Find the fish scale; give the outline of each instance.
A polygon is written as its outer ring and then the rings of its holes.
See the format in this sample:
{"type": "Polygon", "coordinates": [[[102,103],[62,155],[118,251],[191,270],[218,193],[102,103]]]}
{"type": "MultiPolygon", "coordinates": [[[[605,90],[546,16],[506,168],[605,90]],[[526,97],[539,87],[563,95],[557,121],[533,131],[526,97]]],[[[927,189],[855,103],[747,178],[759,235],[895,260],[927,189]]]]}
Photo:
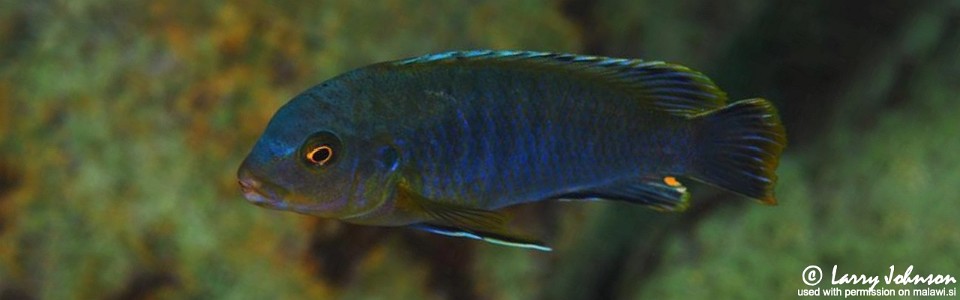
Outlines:
{"type": "MultiPolygon", "coordinates": [[[[485,178],[499,180],[492,183],[495,189],[489,191],[486,200],[491,201],[500,197],[493,192],[528,190],[532,187],[516,185],[529,183],[521,179],[528,180],[542,178],[557,174],[529,174],[531,170],[543,169],[541,165],[535,164],[521,170],[516,162],[528,162],[527,154],[532,154],[530,149],[514,147],[525,144],[523,135],[515,134],[505,136],[504,132],[515,133],[524,129],[521,120],[526,120],[523,116],[512,114],[524,110],[549,110],[551,107],[534,106],[534,101],[520,101],[519,104],[529,106],[518,110],[507,109],[510,105],[497,106],[501,111],[487,110],[484,119],[487,125],[488,130],[482,134],[483,138],[495,141],[515,141],[511,143],[490,146],[478,152],[486,153],[484,164],[462,169],[475,170],[491,170],[495,173],[500,172],[499,176],[490,176],[485,178]],[[497,156],[506,158],[515,163],[504,166],[497,165],[493,158],[497,156]],[[509,149],[513,148],[521,151],[493,155],[495,148],[509,149]],[[507,122],[496,123],[495,115],[502,115],[507,122]],[[522,176],[527,171],[528,176],[522,176]]],[[[553,170],[561,174],[561,178],[579,181],[592,181],[603,165],[613,167],[610,163],[599,165],[597,154],[605,150],[610,151],[607,155],[625,152],[619,148],[610,146],[615,144],[624,145],[632,139],[623,136],[619,141],[607,141],[598,144],[594,142],[586,143],[588,147],[582,148],[576,142],[572,142],[562,149],[553,151],[560,155],[547,163],[550,165],[567,167],[553,170]]],[[[591,117],[580,117],[607,113],[599,101],[591,100],[588,94],[586,98],[560,97],[563,101],[556,106],[569,106],[573,111],[584,112],[580,114],[572,114],[567,118],[550,121],[568,126],[561,126],[562,132],[544,132],[548,136],[560,136],[570,140],[590,140],[590,132],[581,129],[605,130],[603,128],[614,128],[606,119],[591,117]],[[569,126],[573,124],[580,126],[569,126]]],[[[453,199],[457,198],[460,187],[449,181],[441,181],[443,193],[430,193],[435,199],[453,199]]],[[[440,168],[432,168],[424,175],[445,178],[454,178],[449,174],[434,171],[451,170],[440,168]]],[[[507,205],[521,202],[527,199],[503,199],[507,203],[498,205],[507,205]]],[[[440,164],[447,159],[440,157],[433,157],[428,160],[440,164]]],[[[503,95],[487,95],[494,98],[509,98],[515,95],[509,94],[503,95]]],[[[447,149],[446,153],[461,153],[469,151],[450,151],[456,149],[447,149]]],[[[445,153],[433,151],[428,156],[445,153]]],[[[536,93],[532,93],[524,99],[533,98],[536,93]]],[[[533,199],[546,193],[539,193],[529,199],[533,199]]],[[[617,155],[612,155],[614,159],[623,160],[617,155]]],[[[488,99],[484,101],[495,101],[499,99],[488,99]]],[[[440,127],[450,128],[450,124],[440,127]]],[[[481,197],[484,195],[473,195],[473,197],[481,197]]],[[[460,98],[459,94],[451,97],[460,98]]],[[[611,108],[606,111],[617,111],[611,108]]],[[[442,140],[446,137],[435,137],[442,140]]],[[[604,173],[615,173],[608,170],[604,173]]]]}

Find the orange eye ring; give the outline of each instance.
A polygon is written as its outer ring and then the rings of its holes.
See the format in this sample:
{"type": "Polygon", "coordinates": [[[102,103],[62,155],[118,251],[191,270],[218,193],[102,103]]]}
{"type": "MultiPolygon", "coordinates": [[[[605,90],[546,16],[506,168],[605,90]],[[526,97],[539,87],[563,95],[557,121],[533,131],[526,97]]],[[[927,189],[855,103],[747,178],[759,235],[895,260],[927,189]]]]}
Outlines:
{"type": "Polygon", "coordinates": [[[334,152],[331,146],[327,145],[321,145],[314,148],[306,153],[306,160],[315,165],[324,166],[332,160],[334,156],[334,152]]]}
{"type": "Polygon", "coordinates": [[[332,133],[327,131],[319,131],[307,137],[300,148],[299,153],[301,159],[301,163],[316,170],[320,168],[335,164],[345,152],[339,152],[343,150],[341,140],[332,133]]]}

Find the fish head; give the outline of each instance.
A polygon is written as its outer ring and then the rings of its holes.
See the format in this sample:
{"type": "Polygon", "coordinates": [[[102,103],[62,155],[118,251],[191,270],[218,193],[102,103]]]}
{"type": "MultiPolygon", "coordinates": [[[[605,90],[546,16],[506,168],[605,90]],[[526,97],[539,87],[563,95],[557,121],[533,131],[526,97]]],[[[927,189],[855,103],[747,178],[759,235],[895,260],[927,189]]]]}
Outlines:
{"type": "Polygon", "coordinates": [[[253,204],[263,207],[331,218],[342,218],[360,215],[376,209],[387,199],[381,187],[386,186],[382,163],[378,164],[369,160],[384,150],[372,146],[367,134],[359,129],[358,122],[353,116],[351,104],[336,100],[337,95],[315,90],[308,90],[279,109],[238,170],[238,181],[245,198],[253,204]]]}

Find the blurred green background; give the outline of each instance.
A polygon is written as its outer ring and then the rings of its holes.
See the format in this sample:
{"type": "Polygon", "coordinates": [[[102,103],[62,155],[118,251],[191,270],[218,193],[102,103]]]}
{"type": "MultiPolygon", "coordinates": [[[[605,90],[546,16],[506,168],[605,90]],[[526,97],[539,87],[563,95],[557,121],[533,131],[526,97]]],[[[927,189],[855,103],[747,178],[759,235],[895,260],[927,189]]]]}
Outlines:
{"type": "Polygon", "coordinates": [[[0,1],[0,299],[182,298],[285,299],[592,299],[787,298],[805,286],[799,276],[806,265],[839,266],[849,273],[882,275],[890,265],[916,267],[915,273],[960,274],[960,120],[960,1],[567,0],[361,1],[152,1],[0,1]],[[677,62],[706,72],[735,99],[766,96],[779,106],[791,140],[779,169],[778,206],[766,207],[710,188],[694,186],[694,206],[684,214],[665,214],[618,203],[555,203],[526,205],[517,209],[526,227],[543,235],[556,251],[543,253],[425,234],[406,229],[363,227],[260,208],[244,202],[235,182],[235,170],[277,108],[299,92],[330,77],[370,63],[447,50],[476,48],[558,51],[677,62]]]}

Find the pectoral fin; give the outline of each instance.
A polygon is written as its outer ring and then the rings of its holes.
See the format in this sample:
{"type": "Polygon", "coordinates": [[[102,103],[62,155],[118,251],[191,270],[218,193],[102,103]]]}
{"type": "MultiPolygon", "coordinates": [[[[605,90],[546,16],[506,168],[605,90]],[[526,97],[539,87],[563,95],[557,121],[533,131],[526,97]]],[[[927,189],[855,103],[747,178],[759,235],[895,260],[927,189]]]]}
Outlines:
{"type": "Polygon", "coordinates": [[[682,211],[686,209],[690,195],[686,188],[675,177],[669,176],[647,177],[620,181],[571,193],[558,196],[558,198],[575,199],[592,199],[621,201],[648,206],[654,209],[664,211],[682,211]]]}
{"type": "Polygon", "coordinates": [[[433,221],[411,225],[411,227],[433,233],[457,237],[463,237],[480,240],[501,245],[533,249],[544,251],[551,251],[551,249],[533,237],[514,232],[507,227],[508,217],[505,213],[454,205],[431,200],[412,192],[408,189],[401,187],[397,203],[399,209],[416,214],[422,214],[433,221]]]}

